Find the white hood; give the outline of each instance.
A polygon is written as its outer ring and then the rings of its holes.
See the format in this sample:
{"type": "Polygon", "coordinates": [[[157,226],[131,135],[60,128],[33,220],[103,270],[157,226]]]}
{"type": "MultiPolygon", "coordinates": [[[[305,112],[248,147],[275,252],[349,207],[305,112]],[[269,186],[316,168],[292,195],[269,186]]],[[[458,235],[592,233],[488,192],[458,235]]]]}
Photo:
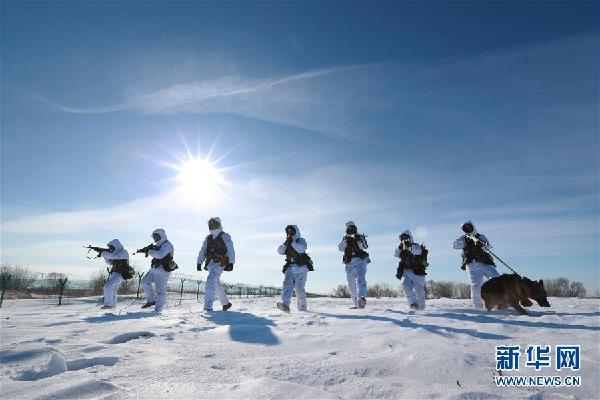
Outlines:
{"type": "Polygon", "coordinates": [[[111,246],[112,246],[116,249],[113,252],[115,253],[123,249],[123,247],[121,243],[118,239],[113,239],[106,245],[111,246]]]}
{"type": "Polygon", "coordinates": [[[160,236],[160,240],[155,244],[158,246],[162,245],[166,240],[167,242],[167,237],[164,229],[160,228],[159,229],[155,229],[152,234],[157,234],[160,236]]]}
{"type": "Polygon", "coordinates": [[[406,230],[399,235],[399,238],[403,235],[405,234],[409,236],[410,238],[411,243],[413,243],[414,242],[413,237],[410,231],[410,230],[406,229],[408,230],[406,230]]]}
{"type": "Polygon", "coordinates": [[[211,217],[209,220],[213,219],[219,222],[219,228],[212,230],[209,229],[210,233],[212,234],[213,238],[216,238],[223,230],[223,228],[221,220],[219,217],[211,217]]]}
{"type": "MultiPolygon", "coordinates": [[[[477,233],[477,229],[474,223],[470,220],[469,220],[465,222],[461,225],[461,227],[466,224],[471,224],[473,227],[473,232],[468,235],[475,236],[477,233]]],[[[461,230],[462,232],[462,227],[461,230]]],[[[464,234],[464,231],[463,232],[464,234]]]]}
{"type": "Polygon", "coordinates": [[[289,225],[291,226],[295,229],[295,233],[292,237],[293,240],[296,240],[301,238],[301,233],[297,225],[289,225]]]}

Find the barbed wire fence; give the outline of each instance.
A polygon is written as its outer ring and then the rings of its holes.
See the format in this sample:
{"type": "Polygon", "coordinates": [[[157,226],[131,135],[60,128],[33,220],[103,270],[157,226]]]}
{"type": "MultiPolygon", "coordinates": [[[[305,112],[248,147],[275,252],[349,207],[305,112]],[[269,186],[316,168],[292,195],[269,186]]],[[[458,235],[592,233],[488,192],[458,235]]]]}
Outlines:
{"type": "MultiPolygon", "coordinates": [[[[65,305],[71,304],[73,298],[89,297],[91,303],[103,304],[103,288],[109,276],[108,270],[101,269],[95,272],[87,279],[68,278],[67,274],[55,272],[49,273],[34,272],[21,266],[3,265],[0,268],[0,307],[8,307],[14,304],[17,299],[30,299],[47,300],[48,304],[65,305]]],[[[204,302],[204,289],[206,277],[201,277],[173,272],[170,277],[167,286],[167,300],[169,305],[178,306],[184,303],[197,303],[204,302]]],[[[222,282],[225,291],[230,298],[247,298],[272,297],[281,295],[281,288],[272,286],[222,282]]],[[[142,282],[146,272],[136,268],[136,274],[132,279],[126,280],[121,284],[118,293],[120,300],[130,301],[131,305],[137,302],[143,303],[145,300],[142,282]]]]}

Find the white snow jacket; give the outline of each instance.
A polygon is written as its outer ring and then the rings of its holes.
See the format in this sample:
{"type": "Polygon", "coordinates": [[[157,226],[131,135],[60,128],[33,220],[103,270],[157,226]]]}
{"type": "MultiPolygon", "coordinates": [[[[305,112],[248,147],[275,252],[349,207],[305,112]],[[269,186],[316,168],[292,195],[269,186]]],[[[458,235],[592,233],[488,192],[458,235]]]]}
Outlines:
{"type": "Polygon", "coordinates": [[[128,252],[124,249],[121,243],[118,239],[114,239],[108,243],[109,247],[110,245],[114,246],[115,250],[111,252],[109,251],[103,251],[101,254],[107,264],[112,265],[111,260],[128,260],[129,256],[128,252]]]}
{"type": "Polygon", "coordinates": [[[170,253],[174,257],[174,248],[172,244],[168,240],[164,229],[157,229],[153,231],[153,235],[157,233],[160,237],[160,240],[154,244],[161,249],[157,250],[149,250],[148,254],[153,258],[162,259],[170,253]]]}

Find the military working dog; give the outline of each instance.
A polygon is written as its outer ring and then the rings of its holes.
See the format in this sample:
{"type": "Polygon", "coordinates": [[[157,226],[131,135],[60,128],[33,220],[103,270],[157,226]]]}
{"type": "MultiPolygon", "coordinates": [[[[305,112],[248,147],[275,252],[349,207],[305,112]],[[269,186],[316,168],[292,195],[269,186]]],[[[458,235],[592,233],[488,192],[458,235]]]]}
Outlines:
{"type": "Polygon", "coordinates": [[[528,299],[533,299],[542,307],[550,307],[542,280],[534,281],[516,274],[505,274],[493,278],[484,283],[481,289],[481,296],[484,301],[486,309],[490,311],[494,308],[504,308],[510,305],[521,315],[527,315],[526,311],[523,307],[530,307],[533,303],[528,299]]]}

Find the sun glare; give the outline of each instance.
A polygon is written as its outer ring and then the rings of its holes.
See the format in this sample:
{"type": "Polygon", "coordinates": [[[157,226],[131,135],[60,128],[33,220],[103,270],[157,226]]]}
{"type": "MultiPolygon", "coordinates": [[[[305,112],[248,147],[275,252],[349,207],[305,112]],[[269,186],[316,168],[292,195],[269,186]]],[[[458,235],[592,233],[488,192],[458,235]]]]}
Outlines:
{"type": "Polygon", "coordinates": [[[189,195],[196,197],[207,195],[218,190],[219,186],[225,183],[225,180],[217,168],[207,160],[199,157],[183,162],[177,169],[179,172],[177,179],[179,183],[179,189],[189,195]]]}

